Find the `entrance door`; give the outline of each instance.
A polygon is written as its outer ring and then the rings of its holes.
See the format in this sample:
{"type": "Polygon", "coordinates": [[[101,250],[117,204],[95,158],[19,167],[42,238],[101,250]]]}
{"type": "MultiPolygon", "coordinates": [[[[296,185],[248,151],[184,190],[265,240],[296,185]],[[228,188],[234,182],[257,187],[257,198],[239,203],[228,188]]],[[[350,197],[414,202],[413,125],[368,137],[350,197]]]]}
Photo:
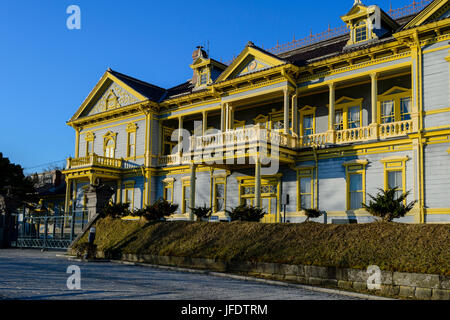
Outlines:
{"type": "MultiPolygon", "coordinates": [[[[278,194],[278,184],[274,184],[266,183],[261,186],[261,205],[264,210],[266,214],[261,221],[263,223],[275,223],[279,221],[278,194]]],[[[244,204],[254,206],[255,204],[255,186],[250,184],[246,183],[246,185],[241,187],[241,204],[244,204]]]]}

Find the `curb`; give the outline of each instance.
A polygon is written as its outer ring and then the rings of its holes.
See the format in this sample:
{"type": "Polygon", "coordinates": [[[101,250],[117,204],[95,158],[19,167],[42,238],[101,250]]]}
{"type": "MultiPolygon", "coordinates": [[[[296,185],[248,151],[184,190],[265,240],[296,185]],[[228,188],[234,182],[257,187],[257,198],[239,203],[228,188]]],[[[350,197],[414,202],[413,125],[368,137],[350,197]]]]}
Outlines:
{"type": "Polygon", "coordinates": [[[189,273],[194,273],[239,280],[263,283],[273,285],[287,287],[304,289],[308,290],[313,291],[331,294],[335,294],[364,299],[369,300],[396,300],[396,299],[377,296],[367,294],[343,291],[342,290],[311,286],[298,284],[294,284],[280,281],[270,280],[253,277],[224,273],[216,272],[205,270],[193,269],[176,267],[156,265],[141,263],[131,262],[119,260],[111,260],[110,262],[118,264],[147,267],[158,269],[182,272],[189,273]]]}
{"type": "Polygon", "coordinates": [[[396,299],[372,295],[360,293],[344,291],[336,289],[317,287],[299,284],[296,284],[279,281],[239,275],[196,269],[184,268],[149,264],[117,260],[85,260],[77,258],[75,256],[56,254],[57,257],[65,258],[71,261],[84,262],[108,262],[125,265],[147,267],[157,269],[190,273],[203,274],[212,276],[252,282],[256,282],[279,286],[302,289],[324,293],[341,295],[369,300],[396,300],[396,299]]]}

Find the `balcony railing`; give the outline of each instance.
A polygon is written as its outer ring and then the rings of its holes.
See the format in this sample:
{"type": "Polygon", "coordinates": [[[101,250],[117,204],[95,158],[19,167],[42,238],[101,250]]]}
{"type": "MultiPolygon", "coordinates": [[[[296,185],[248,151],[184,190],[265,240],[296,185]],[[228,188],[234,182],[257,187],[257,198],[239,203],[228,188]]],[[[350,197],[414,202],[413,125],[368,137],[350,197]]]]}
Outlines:
{"type": "Polygon", "coordinates": [[[67,169],[72,169],[97,166],[98,167],[104,167],[118,169],[127,169],[138,168],[139,166],[135,164],[129,162],[122,159],[111,158],[100,156],[96,154],[92,154],[86,157],[76,158],[67,158],[67,169]]]}
{"type": "Polygon", "coordinates": [[[159,166],[166,166],[184,164],[188,164],[202,151],[215,149],[213,153],[219,151],[228,151],[242,149],[242,146],[249,146],[266,144],[269,147],[277,146],[282,148],[295,149],[313,147],[322,147],[328,145],[336,145],[367,141],[378,138],[381,139],[406,135],[413,132],[413,123],[411,119],[407,121],[397,122],[386,124],[382,124],[377,127],[369,126],[314,134],[297,138],[289,134],[285,134],[275,130],[271,130],[256,126],[249,128],[235,130],[202,136],[191,137],[190,142],[190,149],[181,154],[176,154],[161,156],[159,158],[159,166]]]}
{"type": "Polygon", "coordinates": [[[406,121],[396,122],[391,123],[381,124],[379,128],[379,134],[380,138],[387,138],[401,136],[413,132],[412,123],[411,119],[406,121]]]}
{"type": "Polygon", "coordinates": [[[298,140],[289,134],[285,134],[276,130],[269,130],[257,125],[247,128],[234,130],[201,136],[195,136],[190,138],[190,150],[185,150],[182,155],[178,154],[159,156],[159,166],[167,166],[181,164],[189,164],[193,156],[205,150],[222,149],[223,151],[233,149],[241,149],[246,146],[260,145],[274,146],[293,149],[298,147],[298,140]]]}

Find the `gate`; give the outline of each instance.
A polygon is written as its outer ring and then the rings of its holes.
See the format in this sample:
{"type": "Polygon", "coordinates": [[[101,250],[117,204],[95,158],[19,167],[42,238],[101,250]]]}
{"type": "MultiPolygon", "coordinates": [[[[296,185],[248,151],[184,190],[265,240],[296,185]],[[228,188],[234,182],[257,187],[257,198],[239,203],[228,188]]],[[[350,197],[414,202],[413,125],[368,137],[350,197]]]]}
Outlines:
{"type": "Polygon", "coordinates": [[[11,238],[11,246],[18,248],[30,248],[53,249],[67,249],[76,237],[83,231],[84,227],[88,222],[88,213],[85,209],[78,211],[74,211],[69,216],[62,213],[53,215],[33,216],[28,216],[25,212],[12,214],[14,226],[11,238]]]}

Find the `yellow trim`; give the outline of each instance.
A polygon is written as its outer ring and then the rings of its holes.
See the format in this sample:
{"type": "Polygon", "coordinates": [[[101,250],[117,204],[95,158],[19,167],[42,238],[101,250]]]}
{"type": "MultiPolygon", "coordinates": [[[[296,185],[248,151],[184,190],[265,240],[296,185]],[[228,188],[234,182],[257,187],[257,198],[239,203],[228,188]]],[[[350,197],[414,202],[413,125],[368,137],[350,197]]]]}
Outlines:
{"type": "Polygon", "coordinates": [[[133,159],[134,160],[136,159],[137,139],[137,131],[138,127],[136,123],[129,123],[126,128],[127,136],[127,147],[126,152],[127,158],[125,159],[129,160],[133,159]],[[133,144],[132,144],[130,140],[131,134],[134,134],[133,144]],[[130,147],[133,145],[134,147],[134,152],[130,153],[130,147]]]}
{"type": "Polygon", "coordinates": [[[93,100],[98,95],[100,91],[106,84],[108,80],[113,82],[120,86],[126,91],[127,91],[137,98],[143,101],[148,100],[147,98],[130,87],[113,75],[108,71],[106,71],[100,80],[96,85],[74,115],[71,120],[71,122],[78,120],[79,117],[85,110],[93,100]]]}
{"type": "Polygon", "coordinates": [[[425,210],[426,214],[432,215],[443,214],[450,214],[450,208],[426,208],[425,210]]]}
{"type": "Polygon", "coordinates": [[[442,108],[440,109],[431,110],[427,111],[424,111],[424,114],[428,116],[428,115],[432,115],[442,113],[450,112],[450,108],[442,108]]]}
{"type": "MultiPolygon", "coordinates": [[[[276,223],[280,221],[280,210],[281,188],[281,180],[282,174],[280,173],[270,176],[261,176],[261,188],[269,186],[276,186],[277,190],[276,193],[261,193],[261,199],[269,199],[269,204],[268,208],[271,211],[272,205],[271,201],[276,197],[277,205],[276,213],[270,212],[260,221],[263,223],[276,223]]],[[[255,195],[251,195],[245,196],[242,193],[242,187],[255,187],[255,177],[251,176],[242,176],[240,177],[236,177],[239,185],[238,189],[239,193],[239,204],[243,204],[244,200],[248,199],[252,205],[254,205],[255,195]]]]}
{"type": "MultiPolygon", "coordinates": [[[[182,193],[181,210],[181,214],[187,214],[189,208],[186,208],[186,204],[185,201],[186,199],[185,190],[186,192],[185,188],[189,187],[189,192],[191,192],[190,187],[190,177],[183,177],[182,180],[182,193]]],[[[187,200],[190,200],[190,196],[189,199],[187,200]]],[[[191,205],[190,203],[189,205],[191,205]]]]}
{"type": "Polygon", "coordinates": [[[369,162],[366,160],[355,160],[343,163],[343,165],[346,169],[346,190],[347,210],[358,210],[362,208],[355,209],[351,209],[351,202],[350,181],[350,175],[362,175],[362,190],[361,190],[363,198],[363,203],[367,202],[366,201],[366,166],[369,162]]]}
{"type": "Polygon", "coordinates": [[[91,132],[90,132],[85,135],[85,143],[86,145],[85,156],[89,156],[89,155],[94,153],[94,148],[95,134],[91,132]],[[92,150],[89,150],[90,149],[92,150]]]}
{"type": "Polygon", "coordinates": [[[219,214],[224,213],[226,209],[227,195],[227,175],[225,174],[223,175],[216,175],[212,177],[212,197],[211,206],[213,214],[219,214]],[[224,185],[223,205],[223,209],[222,211],[218,211],[217,206],[217,199],[216,186],[220,184],[224,185]]]}
{"type": "MultiPolygon", "coordinates": [[[[357,99],[352,98],[344,96],[339,99],[335,101],[335,116],[337,110],[342,110],[343,116],[342,114],[343,119],[341,120],[343,120],[342,124],[343,128],[338,130],[345,130],[349,129],[349,109],[353,107],[359,107],[360,110],[359,115],[359,127],[360,129],[363,125],[363,111],[362,106],[363,98],[357,99]],[[347,102],[343,103],[341,102],[348,100],[351,102],[347,102]]],[[[336,119],[333,119],[334,124],[335,126],[334,130],[336,130],[336,126],[340,125],[336,123],[336,119]]],[[[329,109],[329,104],[327,106],[329,109]]]]}
{"type": "MultiPolygon", "coordinates": [[[[383,163],[384,169],[384,188],[386,191],[389,187],[388,176],[389,172],[401,172],[402,174],[402,189],[399,190],[404,194],[406,191],[406,163],[409,159],[409,157],[408,156],[404,157],[397,157],[393,156],[395,157],[390,157],[379,160],[383,163]]],[[[405,201],[406,203],[406,198],[405,201]]]]}
{"type": "MultiPolygon", "coordinates": [[[[302,211],[301,204],[302,193],[301,192],[301,179],[304,178],[311,179],[311,184],[310,188],[311,192],[310,194],[306,194],[311,196],[311,208],[316,208],[314,199],[315,195],[314,184],[315,183],[314,176],[314,170],[317,169],[313,166],[309,166],[311,167],[298,167],[296,168],[297,174],[297,211],[302,211]]],[[[310,209],[308,208],[303,208],[306,209],[310,209]]]]}
{"type": "Polygon", "coordinates": [[[426,54],[442,50],[450,48],[450,45],[446,45],[444,46],[432,49],[426,50],[423,51],[423,54],[426,54]]]}
{"type": "Polygon", "coordinates": [[[163,199],[171,203],[173,203],[174,199],[173,201],[174,194],[173,192],[174,190],[174,183],[175,179],[173,178],[167,178],[162,181],[163,185],[163,199]],[[170,189],[171,191],[171,198],[169,199],[167,199],[167,195],[166,191],[170,189]]]}
{"type": "Polygon", "coordinates": [[[394,122],[398,122],[402,121],[401,118],[401,99],[410,98],[411,108],[410,117],[413,118],[413,106],[414,102],[412,98],[412,89],[403,88],[398,86],[395,86],[390,89],[385,92],[385,93],[378,95],[377,100],[377,122],[382,125],[382,103],[386,101],[393,101],[394,105],[394,122]],[[392,93],[396,91],[400,91],[397,93],[392,93]]]}
{"type": "Polygon", "coordinates": [[[216,79],[216,83],[228,80],[238,69],[250,56],[255,59],[260,60],[264,63],[272,67],[281,65],[285,64],[285,62],[274,57],[266,54],[259,50],[251,46],[247,46],[239,55],[227,69],[216,79]]]}
{"type": "Polygon", "coordinates": [[[109,131],[104,135],[103,140],[103,150],[105,158],[107,155],[107,149],[111,149],[109,153],[111,159],[115,157],[116,144],[117,134],[110,131],[109,131]],[[109,141],[113,141],[113,145],[112,146],[108,146],[109,141]]]}
{"type": "Polygon", "coordinates": [[[418,26],[422,24],[430,17],[434,14],[440,9],[444,6],[448,4],[448,0],[435,0],[431,3],[424,9],[415,16],[403,29],[407,30],[413,27],[414,27],[418,26]]]}
{"type": "Polygon", "coordinates": [[[123,198],[123,202],[121,203],[126,203],[128,199],[127,198],[128,193],[130,190],[131,194],[130,210],[133,210],[134,208],[134,191],[135,181],[127,181],[123,183],[123,187],[124,191],[122,192],[123,198]]]}
{"type": "Polygon", "coordinates": [[[306,106],[299,110],[300,114],[300,134],[301,136],[305,136],[304,120],[305,116],[312,115],[313,117],[313,125],[312,130],[313,128],[313,133],[311,134],[315,134],[316,132],[316,107],[306,106]]]}

